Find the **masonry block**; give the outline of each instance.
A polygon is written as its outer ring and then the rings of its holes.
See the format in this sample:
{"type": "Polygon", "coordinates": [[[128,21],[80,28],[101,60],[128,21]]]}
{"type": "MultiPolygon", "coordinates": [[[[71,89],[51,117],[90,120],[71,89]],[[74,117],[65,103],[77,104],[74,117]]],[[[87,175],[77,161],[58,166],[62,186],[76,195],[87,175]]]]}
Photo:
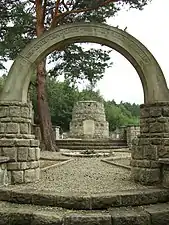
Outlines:
{"type": "Polygon", "coordinates": [[[27,161],[28,160],[28,156],[29,148],[27,147],[18,147],[18,161],[27,161]]]}
{"type": "Polygon", "coordinates": [[[22,171],[12,171],[11,176],[13,177],[11,177],[13,185],[14,184],[20,184],[24,182],[24,172],[22,171]]]}
{"type": "Polygon", "coordinates": [[[14,123],[10,122],[12,123],[7,123],[6,128],[6,132],[9,134],[15,134],[19,133],[19,127],[18,123],[14,123]]]}
{"type": "Polygon", "coordinates": [[[9,116],[12,117],[20,117],[21,115],[21,113],[20,106],[10,106],[9,111],[9,116]]]}
{"type": "Polygon", "coordinates": [[[17,161],[17,149],[14,147],[4,147],[3,146],[2,151],[3,156],[9,157],[9,161],[17,161]]]}
{"type": "Polygon", "coordinates": [[[23,134],[28,134],[29,132],[29,127],[27,123],[20,123],[20,133],[23,134]]]}
{"type": "Polygon", "coordinates": [[[39,168],[37,169],[33,169],[25,170],[24,179],[25,183],[33,182],[39,180],[40,176],[40,172],[39,168]]]}

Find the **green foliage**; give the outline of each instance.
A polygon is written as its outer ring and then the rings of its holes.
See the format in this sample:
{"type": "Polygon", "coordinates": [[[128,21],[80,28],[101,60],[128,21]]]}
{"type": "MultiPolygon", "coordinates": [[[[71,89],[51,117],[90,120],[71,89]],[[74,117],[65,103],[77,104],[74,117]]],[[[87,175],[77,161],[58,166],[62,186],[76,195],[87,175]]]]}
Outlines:
{"type": "Polygon", "coordinates": [[[105,111],[107,120],[109,123],[109,127],[110,131],[114,131],[116,128],[124,125],[133,124],[139,124],[139,105],[133,104],[128,103],[129,106],[130,104],[130,109],[128,109],[125,107],[125,103],[116,104],[115,101],[108,101],[106,102],[105,103],[105,111]],[[136,106],[138,110],[138,114],[133,114],[132,110],[132,106],[134,105],[135,108],[136,106]]]}
{"type": "MultiPolygon", "coordinates": [[[[73,106],[77,101],[86,100],[92,100],[96,101],[103,102],[105,106],[105,111],[107,120],[109,123],[110,132],[114,130],[118,127],[123,125],[132,124],[139,124],[139,105],[135,104],[125,103],[116,104],[115,100],[109,101],[105,101],[101,95],[99,91],[93,91],[91,86],[81,91],[78,90],[76,86],[71,86],[68,81],[62,82],[58,82],[54,79],[47,79],[47,88],[48,100],[51,114],[52,122],[55,125],[61,126],[64,131],[67,131],[69,128],[69,124],[71,120],[73,106]]],[[[37,108],[36,93],[34,88],[32,94],[33,105],[35,110],[35,114],[37,117],[37,108]]]]}
{"type": "Polygon", "coordinates": [[[93,85],[95,85],[97,81],[101,79],[103,76],[106,68],[110,67],[112,65],[111,61],[109,64],[110,59],[109,55],[111,51],[107,51],[99,49],[94,49],[86,50],[81,47],[83,46],[73,44],[67,47],[66,50],[59,53],[55,51],[52,55],[51,62],[53,62],[55,65],[53,69],[49,71],[49,73],[51,77],[55,77],[60,75],[65,74],[65,79],[72,83],[74,83],[78,81],[79,80],[87,80],[93,85]]]}

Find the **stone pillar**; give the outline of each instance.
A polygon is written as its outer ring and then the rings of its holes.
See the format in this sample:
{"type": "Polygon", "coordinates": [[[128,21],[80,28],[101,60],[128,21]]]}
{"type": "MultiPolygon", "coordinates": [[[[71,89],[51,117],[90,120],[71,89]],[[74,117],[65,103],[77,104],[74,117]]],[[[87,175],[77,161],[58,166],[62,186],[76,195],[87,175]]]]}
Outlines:
{"type": "Polygon", "coordinates": [[[132,169],[131,174],[134,180],[147,185],[151,185],[154,183],[161,182],[161,173],[160,169],[159,158],[164,158],[169,157],[169,103],[166,102],[162,103],[158,103],[141,105],[140,108],[141,113],[140,118],[140,134],[133,144],[132,151],[132,158],[131,163],[132,169]]]}
{"type": "Polygon", "coordinates": [[[136,137],[137,139],[137,137],[140,133],[140,126],[132,125],[128,126],[126,128],[127,141],[127,144],[130,150],[132,149],[132,142],[136,137]]]}
{"type": "Polygon", "coordinates": [[[40,154],[39,141],[35,140],[35,136],[31,134],[31,129],[32,109],[30,104],[16,103],[10,102],[12,103],[2,103],[1,101],[0,106],[0,156],[4,156],[9,158],[9,162],[7,164],[8,177],[9,183],[13,184],[33,182],[39,179],[40,170],[39,165],[40,154]]]}
{"type": "Polygon", "coordinates": [[[60,139],[60,126],[56,126],[55,129],[55,139],[58,140],[60,139]]]}

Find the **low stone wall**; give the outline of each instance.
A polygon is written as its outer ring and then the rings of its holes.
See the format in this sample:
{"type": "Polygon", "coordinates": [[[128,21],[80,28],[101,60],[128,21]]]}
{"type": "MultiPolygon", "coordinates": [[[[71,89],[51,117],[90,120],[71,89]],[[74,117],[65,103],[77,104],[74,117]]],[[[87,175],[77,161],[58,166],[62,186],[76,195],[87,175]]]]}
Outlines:
{"type": "Polygon", "coordinates": [[[31,104],[15,103],[2,103],[1,101],[0,106],[0,156],[9,157],[9,161],[7,164],[8,175],[9,183],[15,184],[16,183],[23,183],[32,182],[38,180],[40,172],[39,165],[40,154],[39,141],[35,140],[35,136],[31,134],[31,127],[32,111],[31,104]]]}

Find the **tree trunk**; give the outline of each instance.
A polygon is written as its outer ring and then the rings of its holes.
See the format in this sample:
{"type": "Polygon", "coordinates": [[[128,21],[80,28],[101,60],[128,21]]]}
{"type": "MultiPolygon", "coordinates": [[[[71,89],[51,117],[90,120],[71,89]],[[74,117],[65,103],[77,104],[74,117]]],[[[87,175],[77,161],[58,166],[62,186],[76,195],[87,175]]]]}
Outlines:
{"type": "MultiPolygon", "coordinates": [[[[50,112],[47,100],[46,93],[45,85],[46,81],[46,59],[45,59],[39,63],[37,67],[37,94],[38,110],[39,120],[41,132],[42,140],[45,150],[50,151],[57,151],[58,149],[56,146],[54,134],[52,127],[50,112]]],[[[43,7],[42,5],[42,1],[40,0],[35,0],[36,10],[36,31],[37,37],[39,37],[43,34],[45,30],[44,27],[44,22],[46,10],[46,3],[43,7]]]]}
{"type": "Polygon", "coordinates": [[[40,123],[40,126],[42,138],[42,142],[44,146],[45,150],[50,151],[57,151],[58,149],[56,146],[54,134],[52,126],[50,112],[47,100],[46,92],[45,88],[46,78],[46,64],[44,59],[43,61],[41,61],[37,67],[37,93],[38,111],[40,123]]]}

